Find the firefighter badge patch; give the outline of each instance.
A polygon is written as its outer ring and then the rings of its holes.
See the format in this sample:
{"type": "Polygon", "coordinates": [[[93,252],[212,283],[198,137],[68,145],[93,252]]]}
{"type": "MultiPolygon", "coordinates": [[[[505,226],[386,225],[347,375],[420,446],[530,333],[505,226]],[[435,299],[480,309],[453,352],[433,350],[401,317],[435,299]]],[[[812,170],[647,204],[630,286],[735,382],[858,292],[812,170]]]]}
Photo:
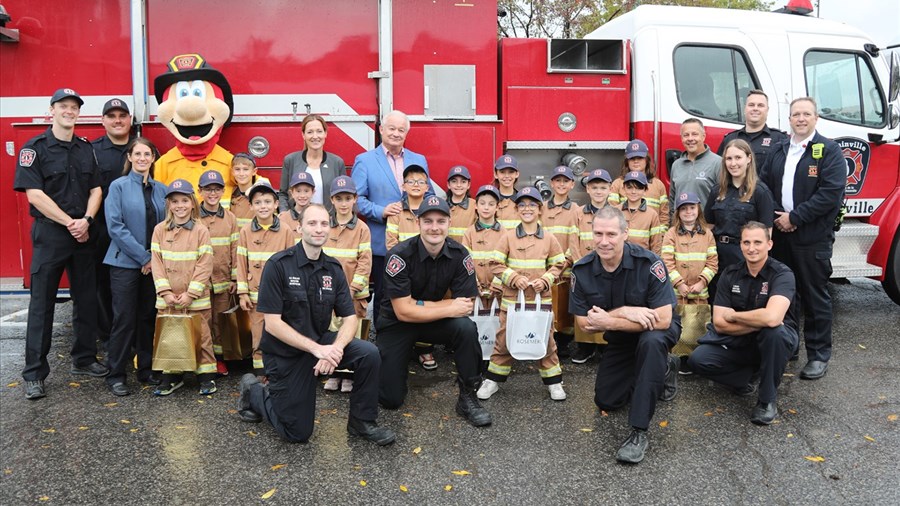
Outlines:
{"type": "Polygon", "coordinates": [[[661,282],[666,281],[666,271],[664,266],[661,260],[658,260],[652,264],[650,268],[651,273],[661,282]]]}
{"type": "Polygon", "coordinates": [[[36,158],[36,153],[33,149],[25,148],[20,151],[19,158],[19,165],[23,167],[28,167],[32,166],[36,158]]]}
{"type": "Polygon", "coordinates": [[[463,262],[468,274],[471,275],[474,273],[475,269],[474,261],[473,260],[471,256],[472,255],[467,255],[464,260],[463,262]]]}
{"type": "Polygon", "coordinates": [[[385,271],[389,276],[394,277],[405,269],[406,265],[405,261],[400,257],[394,253],[388,260],[386,264],[385,271]]]}

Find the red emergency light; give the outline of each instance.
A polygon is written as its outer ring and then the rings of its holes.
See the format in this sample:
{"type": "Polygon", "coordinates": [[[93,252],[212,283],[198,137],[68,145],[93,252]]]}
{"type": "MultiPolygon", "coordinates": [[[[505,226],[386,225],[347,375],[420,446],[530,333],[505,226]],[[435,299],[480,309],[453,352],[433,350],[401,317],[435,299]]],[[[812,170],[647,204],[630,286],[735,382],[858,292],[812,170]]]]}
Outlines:
{"type": "Polygon", "coordinates": [[[811,13],[813,10],[813,6],[811,0],[789,0],[785,6],[783,11],[790,13],[803,15],[811,13]]]}

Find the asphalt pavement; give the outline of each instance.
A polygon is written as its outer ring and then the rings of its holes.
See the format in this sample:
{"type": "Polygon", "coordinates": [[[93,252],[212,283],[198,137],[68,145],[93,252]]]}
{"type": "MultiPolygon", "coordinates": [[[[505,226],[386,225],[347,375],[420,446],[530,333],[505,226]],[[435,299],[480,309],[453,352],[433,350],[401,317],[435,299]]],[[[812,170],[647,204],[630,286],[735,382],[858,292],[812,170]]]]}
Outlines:
{"type": "Polygon", "coordinates": [[[219,392],[210,397],[199,396],[194,378],[169,398],[154,398],[148,388],[119,399],[109,393],[103,380],[70,375],[71,303],[58,304],[47,399],[25,401],[22,378],[26,298],[0,298],[0,504],[36,504],[554,504],[900,504],[900,311],[875,282],[858,280],[831,286],[835,302],[835,353],[825,379],[803,382],[797,375],[804,361],[790,363],[779,392],[779,417],[771,427],[753,426],[747,418],[756,398],[738,398],[697,377],[681,377],[677,399],[659,405],[650,433],[650,449],[642,465],[617,465],[613,455],[628,432],[626,411],[602,413],[592,404],[596,361],[583,365],[563,364],[568,401],[551,401],[533,362],[517,364],[509,381],[485,404],[495,417],[491,428],[471,427],[453,412],[456,394],[451,356],[438,352],[439,370],[427,373],[413,364],[408,403],[398,411],[382,411],[379,421],[397,431],[397,443],[382,448],[346,435],[347,394],[319,392],[316,431],[307,445],[281,442],[269,426],[242,423],[235,414],[239,371],[217,381],[219,392]]]}

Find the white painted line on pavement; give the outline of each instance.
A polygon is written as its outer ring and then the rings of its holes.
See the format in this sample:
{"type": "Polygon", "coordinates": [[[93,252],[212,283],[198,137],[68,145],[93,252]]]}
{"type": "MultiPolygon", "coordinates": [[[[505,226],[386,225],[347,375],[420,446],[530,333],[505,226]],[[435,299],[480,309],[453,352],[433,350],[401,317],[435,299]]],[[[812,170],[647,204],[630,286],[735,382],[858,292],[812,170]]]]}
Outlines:
{"type": "Polygon", "coordinates": [[[27,314],[29,308],[25,308],[2,317],[0,317],[0,323],[8,321],[13,319],[24,314],[27,314]]]}

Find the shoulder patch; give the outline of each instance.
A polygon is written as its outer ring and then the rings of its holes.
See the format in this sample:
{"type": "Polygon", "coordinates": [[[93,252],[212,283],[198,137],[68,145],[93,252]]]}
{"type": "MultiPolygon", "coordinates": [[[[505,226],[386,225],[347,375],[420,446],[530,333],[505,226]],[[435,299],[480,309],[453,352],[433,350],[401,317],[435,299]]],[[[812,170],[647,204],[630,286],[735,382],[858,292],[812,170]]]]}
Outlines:
{"type": "Polygon", "coordinates": [[[385,271],[389,276],[394,277],[405,269],[406,265],[405,261],[402,258],[395,254],[393,254],[388,260],[386,264],[385,271]]]}
{"type": "Polygon", "coordinates": [[[474,262],[471,255],[467,255],[464,259],[463,262],[468,274],[471,275],[475,272],[475,267],[474,262]]]}
{"type": "Polygon", "coordinates": [[[652,264],[650,268],[651,273],[661,282],[665,282],[667,277],[663,262],[660,260],[658,260],[652,264]]]}
{"type": "Polygon", "coordinates": [[[23,167],[28,167],[32,166],[36,158],[36,153],[34,149],[29,148],[25,148],[20,151],[19,158],[19,164],[23,167]]]}

